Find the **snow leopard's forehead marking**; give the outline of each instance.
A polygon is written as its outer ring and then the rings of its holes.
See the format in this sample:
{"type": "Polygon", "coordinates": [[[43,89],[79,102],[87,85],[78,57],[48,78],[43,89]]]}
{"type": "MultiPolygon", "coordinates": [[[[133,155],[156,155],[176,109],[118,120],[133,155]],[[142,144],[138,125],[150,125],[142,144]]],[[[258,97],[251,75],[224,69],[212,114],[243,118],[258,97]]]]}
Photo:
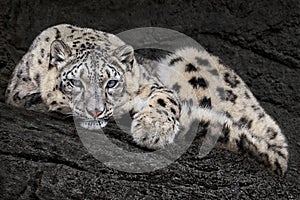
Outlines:
{"type": "Polygon", "coordinates": [[[121,74],[120,73],[116,68],[117,67],[114,63],[110,54],[109,50],[106,49],[99,46],[95,46],[95,47],[88,49],[86,49],[77,53],[74,63],[70,69],[67,73],[67,77],[71,75],[72,76],[76,76],[81,78],[84,80],[88,81],[89,83],[93,83],[102,84],[105,80],[110,78],[112,77],[118,79],[120,79],[121,74]]]}

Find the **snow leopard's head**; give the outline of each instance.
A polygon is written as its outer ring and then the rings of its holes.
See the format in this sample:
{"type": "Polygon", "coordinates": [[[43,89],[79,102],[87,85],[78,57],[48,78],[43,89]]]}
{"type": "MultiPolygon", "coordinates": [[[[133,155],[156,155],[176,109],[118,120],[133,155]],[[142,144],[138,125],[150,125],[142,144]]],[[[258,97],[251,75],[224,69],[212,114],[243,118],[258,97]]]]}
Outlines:
{"type": "Polygon", "coordinates": [[[94,45],[89,48],[83,48],[77,51],[76,55],[72,55],[70,47],[67,44],[60,40],[55,40],[51,46],[51,56],[50,65],[58,70],[58,89],[69,101],[69,106],[72,110],[73,115],[78,118],[80,118],[80,125],[85,128],[90,129],[99,129],[102,127],[106,126],[108,120],[113,114],[114,108],[123,102],[121,100],[126,88],[125,79],[125,73],[131,70],[134,62],[134,51],[132,47],[124,44],[114,49],[107,50],[104,46],[94,45]]]}

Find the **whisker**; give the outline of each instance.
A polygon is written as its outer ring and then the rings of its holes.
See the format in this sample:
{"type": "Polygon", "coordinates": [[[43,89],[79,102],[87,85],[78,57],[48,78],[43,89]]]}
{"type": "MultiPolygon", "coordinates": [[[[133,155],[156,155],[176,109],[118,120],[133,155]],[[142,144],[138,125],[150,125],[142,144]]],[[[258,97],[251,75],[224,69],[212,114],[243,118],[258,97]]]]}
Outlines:
{"type": "Polygon", "coordinates": [[[62,118],[65,119],[73,117],[73,115],[66,115],[66,116],[62,118]]]}

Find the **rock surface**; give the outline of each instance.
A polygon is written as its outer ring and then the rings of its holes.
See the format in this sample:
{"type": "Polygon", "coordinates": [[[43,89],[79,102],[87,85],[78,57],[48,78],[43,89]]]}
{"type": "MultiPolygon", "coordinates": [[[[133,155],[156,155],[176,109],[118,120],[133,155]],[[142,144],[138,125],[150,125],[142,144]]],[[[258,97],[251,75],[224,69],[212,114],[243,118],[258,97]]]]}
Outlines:
{"type": "MultiPolygon", "coordinates": [[[[134,199],[155,199],[159,198],[176,199],[300,199],[300,136],[299,132],[300,124],[300,4],[298,0],[250,1],[195,1],[191,0],[184,3],[177,1],[120,1],[116,0],[110,1],[45,1],[1,0],[0,29],[0,173],[0,199],[134,199]],[[282,178],[268,172],[246,156],[216,149],[200,160],[197,156],[197,141],[175,162],[165,168],[153,172],[143,173],[128,173],[109,168],[93,157],[82,144],[71,119],[63,120],[61,116],[51,114],[47,115],[10,107],[4,104],[4,91],[13,68],[20,59],[38,33],[47,27],[59,23],[68,23],[85,27],[90,27],[116,34],[135,27],[157,26],[179,31],[195,39],[208,51],[220,57],[223,63],[232,68],[244,79],[267,112],[277,120],[287,137],[290,147],[290,157],[288,173],[282,178]]],[[[122,136],[118,130],[111,126],[109,132],[113,141],[129,141],[126,136],[122,136]]]]}

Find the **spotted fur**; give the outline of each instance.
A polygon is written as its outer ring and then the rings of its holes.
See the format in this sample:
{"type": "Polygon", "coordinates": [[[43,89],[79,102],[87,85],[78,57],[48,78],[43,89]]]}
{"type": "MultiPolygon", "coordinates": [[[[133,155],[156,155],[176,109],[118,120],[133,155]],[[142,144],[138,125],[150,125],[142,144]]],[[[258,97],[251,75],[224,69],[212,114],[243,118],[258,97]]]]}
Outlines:
{"type": "MultiPolygon", "coordinates": [[[[189,128],[193,120],[198,120],[203,127],[220,127],[219,131],[213,132],[218,138],[218,146],[231,150],[235,150],[248,153],[261,163],[278,174],[284,174],[287,169],[288,154],[286,140],[279,127],[273,119],[264,111],[248,88],[238,75],[220,63],[218,59],[204,51],[191,48],[180,49],[158,61],[149,61],[145,59],[142,64],[138,63],[132,47],[126,44],[115,35],[87,28],[81,28],[64,24],[51,27],[44,31],[35,39],[30,48],[16,67],[6,92],[6,103],[16,106],[43,111],[57,111],[67,114],[72,114],[81,120],[81,126],[88,129],[97,129],[106,126],[108,119],[113,116],[129,112],[132,118],[131,133],[133,139],[138,145],[150,148],[157,149],[173,142],[180,131],[189,128]]],[[[208,132],[200,132],[201,136],[205,137],[208,132]]]]}

